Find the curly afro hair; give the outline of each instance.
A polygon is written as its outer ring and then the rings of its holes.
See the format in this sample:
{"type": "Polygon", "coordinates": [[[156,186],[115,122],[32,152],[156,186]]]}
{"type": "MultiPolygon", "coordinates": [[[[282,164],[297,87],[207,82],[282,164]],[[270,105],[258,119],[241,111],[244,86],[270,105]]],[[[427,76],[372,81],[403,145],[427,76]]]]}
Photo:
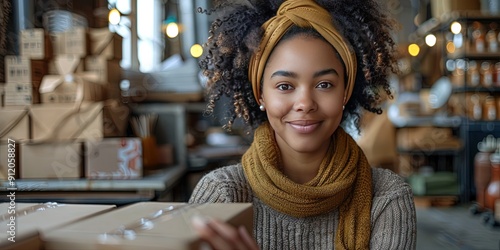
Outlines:
{"type": "MultiPolygon", "coordinates": [[[[265,112],[260,111],[259,106],[254,98],[251,84],[248,77],[248,71],[249,61],[254,51],[258,48],[262,33],[261,25],[274,15],[283,1],[277,0],[250,0],[244,1],[226,0],[216,0],[212,9],[197,11],[216,15],[216,20],[211,24],[208,41],[204,44],[205,52],[199,63],[203,73],[207,78],[206,98],[208,103],[206,112],[210,114],[214,112],[215,107],[226,97],[230,100],[224,108],[225,128],[231,130],[236,118],[241,118],[250,129],[254,129],[267,119],[265,112]]],[[[371,112],[382,114],[381,103],[385,98],[384,94],[392,98],[389,81],[389,73],[397,73],[396,54],[396,45],[390,33],[395,24],[394,20],[381,11],[376,0],[315,0],[318,4],[322,6],[331,14],[337,28],[349,41],[355,50],[357,59],[357,73],[353,93],[345,108],[342,120],[344,124],[348,119],[359,133],[359,124],[362,108],[371,112]]]]}

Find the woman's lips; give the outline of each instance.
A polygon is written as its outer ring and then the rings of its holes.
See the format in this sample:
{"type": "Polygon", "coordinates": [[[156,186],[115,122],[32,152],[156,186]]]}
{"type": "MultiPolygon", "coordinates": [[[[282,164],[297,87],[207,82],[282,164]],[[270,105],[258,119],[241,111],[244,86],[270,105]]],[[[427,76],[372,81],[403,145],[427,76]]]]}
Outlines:
{"type": "Polygon", "coordinates": [[[319,122],[305,121],[298,121],[296,122],[289,122],[289,125],[295,130],[299,133],[310,133],[314,131],[319,125],[320,124],[319,122]]]}

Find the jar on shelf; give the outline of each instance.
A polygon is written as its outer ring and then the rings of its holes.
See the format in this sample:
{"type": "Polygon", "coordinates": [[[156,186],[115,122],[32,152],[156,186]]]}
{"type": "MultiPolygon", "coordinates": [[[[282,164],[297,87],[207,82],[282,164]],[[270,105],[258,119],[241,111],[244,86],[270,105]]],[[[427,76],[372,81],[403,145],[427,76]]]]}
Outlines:
{"type": "Polygon", "coordinates": [[[497,24],[496,22],[492,22],[490,25],[489,29],[485,36],[486,44],[487,44],[488,52],[494,53],[498,52],[498,42],[499,42],[497,38],[497,24]]]}
{"type": "Polygon", "coordinates": [[[476,61],[470,61],[468,62],[467,73],[468,78],[467,81],[467,85],[474,87],[475,87],[479,86],[481,77],[480,78],[480,73],[476,61]]]}
{"type": "Polygon", "coordinates": [[[483,119],[489,121],[491,121],[496,120],[497,116],[497,109],[495,99],[493,96],[487,96],[484,102],[484,113],[483,111],[484,116],[483,119]]]}
{"type": "Polygon", "coordinates": [[[500,87],[500,62],[496,62],[494,66],[493,75],[493,85],[496,87],[500,87]]]}
{"type": "Polygon", "coordinates": [[[481,85],[485,87],[492,87],[493,83],[493,68],[490,62],[488,61],[483,61],[481,64],[480,79],[481,85]]]}
{"type": "Polygon", "coordinates": [[[500,144],[499,147],[495,153],[490,155],[491,169],[491,178],[487,187],[485,197],[485,207],[495,212],[495,202],[500,199],[500,144]]]}
{"type": "Polygon", "coordinates": [[[470,96],[470,101],[472,105],[467,107],[468,111],[469,110],[468,114],[470,119],[475,120],[481,120],[482,118],[483,109],[481,104],[480,97],[478,94],[474,94],[470,96]]]}
{"type": "Polygon", "coordinates": [[[486,193],[486,189],[490,181],[491,171],[491,164],[490,157],[493,152],[495,152],[496,140],[493,135],[489,135],[477,144],[478,151],[474,157],[474,183],[476,190],[476,201],[481,209],[486,207],[485,197],[486,193]]]}
{"type": "Polygon", "coordinates": [[[485,34],[483,26],[481,23],[476,21],[477,22],[473,22],[472,27],[473,27],[472,34],[472,42],[474,50],[479,53],[485,52],[485,34]]]}

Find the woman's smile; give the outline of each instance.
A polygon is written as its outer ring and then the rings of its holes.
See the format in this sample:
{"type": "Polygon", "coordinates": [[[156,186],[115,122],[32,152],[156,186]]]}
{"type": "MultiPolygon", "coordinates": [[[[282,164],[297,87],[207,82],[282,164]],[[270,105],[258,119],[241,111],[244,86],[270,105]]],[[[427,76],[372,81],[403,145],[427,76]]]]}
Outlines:
{"type": "Polygon", "coordinates": [[[320,122],[318,121],[304,120],[299,120],[295,121],[288,122],[288,123],[292,128],[296,130],[296,132],[302,134],[306,134],[314,132],[320,125],[320,122]]]}

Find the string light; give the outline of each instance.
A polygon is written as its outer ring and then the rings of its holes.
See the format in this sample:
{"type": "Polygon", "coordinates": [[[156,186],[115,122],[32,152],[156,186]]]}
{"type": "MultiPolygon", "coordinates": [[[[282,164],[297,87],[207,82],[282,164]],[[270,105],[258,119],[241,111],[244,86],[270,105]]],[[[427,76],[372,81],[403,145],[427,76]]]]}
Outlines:
{"type": "Polygon", "coordinates": [[[458,34],[460,33],[462,28],[460,23],[458,22],[453,22],[451,25],[450,29],[453,34],[458,34]]]}
{"type": "Polygon", "coordinates": [[[408,51],[410,55],[416,57],[419,53],[420,51],[420,47],[416,44],[410,44],[408,47],[408,51]]]}
{"type": "Polygon", "coordinates": [[[110,10],[108,16],[109,23],[113,25],[117,25],[119,24],[121,19],[121,15],[120,11],[115,8],[114,8],[110,10]]]}
{"type": "Polygon", "coordinates": [[[193,44],[195,45],[191,46],[190,51],[191,55],[195,58],[197,58],[201,56],[203,52],[203,49],[201,45],[199,44],[193,44]]]}
{"type": "Polygon", "coordinates": [[[435,35],[432,34],[428,34],[425,38],[425,42],[429,47],[433,47],[436,43],[437,39],[435,35]]]}

